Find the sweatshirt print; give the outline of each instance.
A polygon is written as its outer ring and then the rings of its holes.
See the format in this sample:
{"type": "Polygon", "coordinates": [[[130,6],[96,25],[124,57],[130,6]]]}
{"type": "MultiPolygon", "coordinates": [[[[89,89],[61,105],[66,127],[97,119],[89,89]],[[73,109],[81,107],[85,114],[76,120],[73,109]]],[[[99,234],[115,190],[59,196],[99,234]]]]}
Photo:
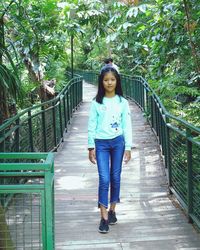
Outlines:
{"type": "Polygon", "coordinates": [[[132,128],[130,110],[128,102],[125,98],[116,95],[111,98],[103,97],[103,103],[101,104],[93,100],[91,105],[89,117],[88,128],[88,148],[95,148],[95,139],[112,139],[120,135],[124,135],[125,143],[125,150],[131,150],[132,142],[132,128]]]}

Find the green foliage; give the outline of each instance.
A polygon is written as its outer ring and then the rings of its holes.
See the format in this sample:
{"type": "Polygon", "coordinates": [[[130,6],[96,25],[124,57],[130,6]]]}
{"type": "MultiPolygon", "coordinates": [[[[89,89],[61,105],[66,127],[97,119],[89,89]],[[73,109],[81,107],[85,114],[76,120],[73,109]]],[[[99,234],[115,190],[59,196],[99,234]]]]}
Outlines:
{"type": "Polygon", "coordinates": [[[66,62],[63,60],[62,62],[61,60],[57,61],[53,61],[53,58],[52,61],[48,62],[50,63],[46,65],[46,78],[49,79],[55,79],[56,81],[55,91],[58,92],[62,89],[63,89],[63,86],[66,82],[65,76],[66,66],[66,62]]]}
{"type": "Polygon", "coordinates": [[[193,102],[185,106],[183,110],[184,114],[183,118],[189,122],[190,123],[194,124],[196,127],[200,127],[200,101],[193,102]]]}
{"type": "MultiPolygon", "coordinates": [[[[23,60],[29,60],[33,66],[33,73],[43,72],[43,79],[55,78],[57,82],[56,90],[61,88],[64,81],[63,71],[71,65],[71,36],[74,36],[74,68],[99,70],[105,57],[112,56],[119,67],[121,73],[132,75],[141,75],[145,77],[158,94],[166,107],[171,112],[176,115],[185,117],[189,121],[198,124],[196,116],[198,117],[198,113],[192,114],[191,110],[196,110],[198,106],[196,101],[199,95],[200,81],[200,48],[196,45],[200,44],[200,21],[199,16],[200,2],[196,0],[190,2],[178,0],[136,1],[132,4],[126,4],[121,1],[79,0],[69,0],[65,1],[53,0],[44,0],[40,1],[32,0],[19,1],[17,0],[8,10],[5,30],[7,50],[14,64],[21,68],[21,78],[27,71],[23,65],[23,60]]],[[[34,80],[26,78],[26,84],[22,84],[24,89],[31,90],[27,86],[29,81],[31,87],[34,80]]],[[[0,6],[5,10],[11,1],[4,1],[0,6]]]]}
{"type": "Polygon", "coordinates": [[[5,65],[0,64],[0,88],[5,92],[9,92],[9,94],[15,98],[17,97],[18,91],[18,83],[15,76],[12,71],[8,69],[5,65]]]}
{"type": "Polygon", "coordinates": [[[167,109],[174,114],[186,118],[195,125],[198,125],[198,112],[193,120],[193,115],[188,107],[189,103],[196,109],[195,101],[200,94],[200,56],[199,41],[200,33],[199,24],[200,20],[198,14],[199,1],[194,1],[190,4],[186,1],[175,0],[165,1],[160,0],[155,2],[149,1],[140,1],[139,5],[130,5],[114,3],[114,6],[107,4],[107,13],[111,13],[109,20],[106,25],[108,33],[106,41],[112,55],[119,66],[122,73],[143,75],[157,92],[167,109]]]}

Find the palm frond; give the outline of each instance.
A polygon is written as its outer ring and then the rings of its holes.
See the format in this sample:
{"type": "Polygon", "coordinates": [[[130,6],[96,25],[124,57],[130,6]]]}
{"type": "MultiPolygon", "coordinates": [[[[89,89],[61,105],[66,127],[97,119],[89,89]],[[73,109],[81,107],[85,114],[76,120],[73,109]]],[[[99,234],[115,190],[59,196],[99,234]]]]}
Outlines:
{"type": "Polygon", "coordinates": [[[11,65],[13,70],[15,74],[16,79],[18,83],[19,84],[20,84],[20,80],[18,76],[18,72],[16,67],[9,52],[8,52],[6,48],[0,48],[1,53],[2,52],[4,57],[6,57],[11,65]]]}
{"type": "Polygon", "coordinates": [[[0,48],[0,51],[10,64],[12,68],[13,69],[10,69],[3,64],[0,64],[0,88],[3,88],[3,90],[8,91],[10,95],[14,97],[16,100],[17,96],[20,96],[20,91],[21,81],[18,75],[18,71],[17,68],[14,63],[11,56],[7,50],[6,48],[0,48]]]}
{"type": "Polygon", "coordinates": [[[3,91],[7,92],[16,99],[19,94],[19,86],[15,76],[11,70],[9,69],[4,65],[0,64],[0,87],[3,91]]]}

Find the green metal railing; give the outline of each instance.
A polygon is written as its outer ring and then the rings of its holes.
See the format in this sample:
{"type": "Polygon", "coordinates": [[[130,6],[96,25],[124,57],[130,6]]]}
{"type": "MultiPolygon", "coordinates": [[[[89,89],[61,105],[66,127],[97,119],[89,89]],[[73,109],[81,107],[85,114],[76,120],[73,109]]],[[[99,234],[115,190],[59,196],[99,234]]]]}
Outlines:
{"type": "Polygon", "coordinates": [[[0,126],[0,249],[6,250],[25,249],[49,250],[54,249],[54,207],[53,168],[53,161],[52,154],[38,153],[26,153],[29,152],[46,152],[55,151],[63,140],[64,132],[66,132],[73,113],[82,101],[82,77],[76,75],[73,79],[70,80],[59,94],[55,98],[50,100],[26,109],[8,120],[0,126]]]}
{"type": "MultiPolygon", "coordinates": [[[[200,129],[195,127],[183,120],[170,114],[165,108],[159,98],[142,77],[138,76],[121,75],[123,91],[125,96],[136,102],[146,115],[158,139],[164,159],[165,165],[168,171],[168,180],[170,192],[174,194],[187,212],[188,218],[190,222],[195,222],[200,229],[200,149],[200,129]]],[[[96,72],[91,72],[77,71],[88,83],[96,84],[98,76],[96,72]]]]}
{"type": "Polygon", "coordinates": [[[78,105],[82,102],[82,77],[76,77],[72,79],[54,99],[42,103],[26,109],[21,112],[0,126],[0,152],[44,152],[55,151],[58,146],[63,139],[63,134],[66,130],[72,116],[72,114],[76,109],[78,105]]]}
{"type": "Polygon", "coordinates": [[[0,186],[0,195],[1,199],[0,208],[0,249],[5,250],[29,249],[54,250],[54,178],[53,153],[0,153],[0,178],[4,180],[9,179],[9,183],[3,181],[0,186]],[[10,198],[8,202],[8,197],[10,198]]]}

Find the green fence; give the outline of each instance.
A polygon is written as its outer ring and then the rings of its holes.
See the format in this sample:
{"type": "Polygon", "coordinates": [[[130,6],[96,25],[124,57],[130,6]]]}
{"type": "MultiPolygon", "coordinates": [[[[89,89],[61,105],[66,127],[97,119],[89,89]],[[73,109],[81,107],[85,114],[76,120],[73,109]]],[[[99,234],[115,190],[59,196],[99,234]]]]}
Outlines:
{"type": "Polygon", "coordinates": [[[0,177],[2,181],[0,187],[0,196],[1,200],[0,207],[0,249],[5,250],[32,249],[37,250],[41,249],[42,250],[46,249],[50,250],[54,250],[54,177],[53,154],[49,153],[0,153],[0,177]],[[5,181],[9,178],[9,182],[5,181]]]}
{"type": "MultiPolygon", "coordinates": [[[[168,171],[168,177],[169,189],[177,198],[187,212],[189,221],[194,222],[200,227],[200,148],[200,129],[195,127],[183,120],[170,114],[165,108],[159,98],[142,77],[138,76],[121,75],[123,91],[126,97],[136,102],[146,115],[158,139],[164,159],[165,165],[168,171]]],[[[97,84],[97,73],[93,72],[89,72],[77,71],[86,81],[93,84],[97,84]]]]}
{"type": "Polygon", "coordinates": [[[46,152],[55,151],[63,140],[64,132],[66,132],[73,113],[82,101],[82,77],[76,76],[68,82],[61,92],[53,99],[34,106],[24,110],[0,126],[0,249],[5,250],[20,250],[24,249],[39,250],[54,250],[54,203],[53,158],[51,153],[26,153],[29,152],[46,152]]]}
{"type": "Polygon", "coordinates": [[[66,130],[72,116],[72,114],[76,109],[78,105],[82,102],[82,77],[75,77],[67,83],[67,84],[59,94],[58,96],[53,99],[34,106],[24,110],[0,126],[0,152],[44,152],[55,151],[58,146],[63,139],[63,135],[66,130]]]}

